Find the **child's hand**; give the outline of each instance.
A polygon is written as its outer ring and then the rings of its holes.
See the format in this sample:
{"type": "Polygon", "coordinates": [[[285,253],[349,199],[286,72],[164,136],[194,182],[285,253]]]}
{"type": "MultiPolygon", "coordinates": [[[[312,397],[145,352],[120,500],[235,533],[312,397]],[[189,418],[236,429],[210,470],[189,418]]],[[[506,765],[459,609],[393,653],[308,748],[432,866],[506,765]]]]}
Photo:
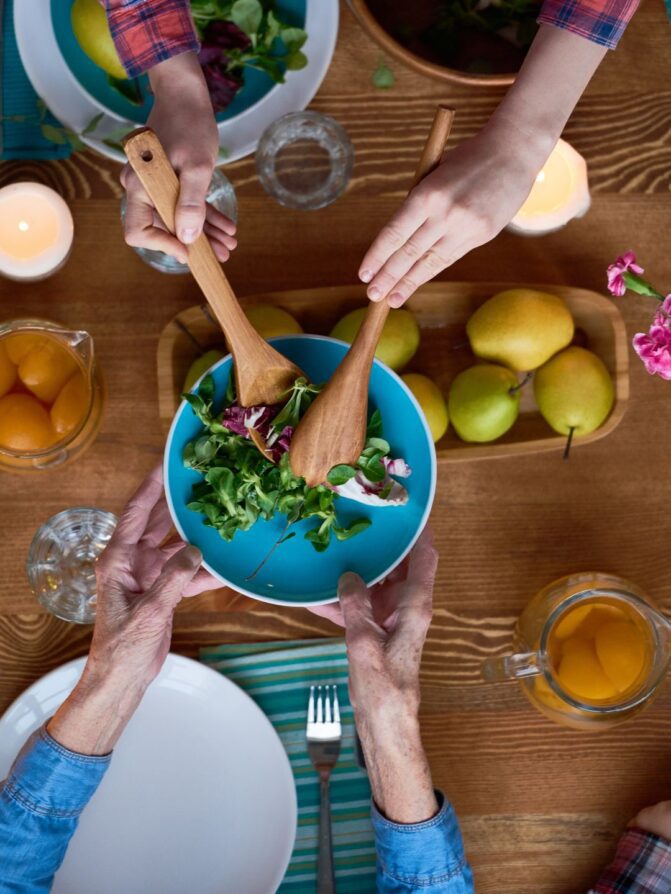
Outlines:
{"type": "Polygon", "coordinates": [[[379,234],[366,254],[360,266],[359,277],[369,284],[368,297],[373,301],[387,300],[392,307],[400,307],[419,287],[473,249],[489,241],[505,227],[523,203],[543,162],[525,156],[503,130],[491,126],[447,154],[440,166],[413,189],[405,202],[379,234]]]}
{"type": "Polygon", "coordinates": [[[121,181],[127,191],[127,207],[125,219],[125,241],[133,246],[163,251],[185,264],[188,258],[185,246],[195,241],[202,231],[206,233],[219,260],[225,262],[237,244],[235,224],[205,201],[219,151],[218,132],[208,92],[196,54],[185,53],[160,64],[149,72],[155,99],[147,124],[156,132],[180,180],[180,195],[176,215],[176,237],[167,232],[137,177],[128,165],[122,170],[121,181]]]}

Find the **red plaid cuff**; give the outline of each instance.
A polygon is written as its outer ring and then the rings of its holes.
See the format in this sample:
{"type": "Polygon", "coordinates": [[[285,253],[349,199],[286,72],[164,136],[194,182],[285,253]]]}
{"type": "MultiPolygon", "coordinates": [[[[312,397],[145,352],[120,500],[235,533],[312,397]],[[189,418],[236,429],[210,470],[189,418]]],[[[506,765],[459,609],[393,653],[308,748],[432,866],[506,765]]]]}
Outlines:
{"type": "Polygon", "coordinates": [[[136,77],[159,63],[184,52],[199,50],[199,43],[191,17],[189,0],[105,0],[110,29],[122,63],[130,77],[136,77]]]}
{"type": "Polygon", "coordinates": [[[620,839],[614,859],[604,872],[591,894],[668,894],[671,890],[671,842],[636,828],[627,830],[620,839]]]}
{"type": "Polygon", "coordinates": [[[601,45],[614,49],[622,36],[627,25],[637,8],[640,0],[544,0],[538,22],[542,24],[548,24],[568,30],[601,45]]]}

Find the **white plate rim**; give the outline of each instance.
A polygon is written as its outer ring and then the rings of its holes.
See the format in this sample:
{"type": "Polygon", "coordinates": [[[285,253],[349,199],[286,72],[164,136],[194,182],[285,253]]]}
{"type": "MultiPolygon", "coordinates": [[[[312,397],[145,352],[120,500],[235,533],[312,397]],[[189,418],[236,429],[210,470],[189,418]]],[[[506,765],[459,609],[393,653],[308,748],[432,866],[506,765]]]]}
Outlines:
{"type": "MultiPolygon", "coordinates": [[[[51,20],[50,0],[22,0],[15,10],[15,32],[21,60],[35,90],[45,101],[55,116],[78,133],[101,111],[104,116],[99,127],[104,128],[105,123],[128,125],[131,129],[137,125],[103,107],[82,87],[71,72],[58,47],[51,20]],[[41,23],[43,29],[38,38],[35,33],[35,22],[41,23]],[[56,85],[56,100],[45,98],[56,85]],[[42,49],[40,53],[33,52],[36,45],[42,49]]],[[[263,131],[275,120],[284,114],[306,108],[320,87],[332,60],[338,35],[339,15],[339,0],[307,0],[306,21],[308,39],[304,48],[309,60],[305,69],[290,73],[286,84],[274,86],[259,102],[229,120],[218,123],[220,146],[226,150],[231,137],[244,126],[253,132],[253,136],[243,135],[220,166],[232,163],[254,152],[263,131]]],[[[79,135],[82,142],[100,154],[121,163],[127,160],[122,152],[107,145],[100,139],[79,135]]]]}
{"type": "MultiPolygon", "coordinates": [[[[434,442],[424,414],[414,394],[398,374],[375,357],[374,364],[382,366],[395,378],[401,389],[415,406],[430,445],[430,459],[431,463],[430,476],[429,497],[416,530],[408,545],[395,561],[371,581],[366,582],[368,587],[372,587],[384,580],[406,557],[415,545],[426,526],[434,503],[437,484],[437,460],[434,442]]],[[[203,559],[202,566],[216,579],[235,591],[258,601],[295,608],[331,604],[338,601],[337,595],[331,598],[297,602],[292,602],[268,596],[262,596],[252,591],[240,587],[224,577],[214,569],[203,559]]],[[[164,490],[169,510],[174,524],[181,538],[187,543],[186,535],[179,521],[168,485],[168,475],[170,450],[174,437],[179,411],[185,402],[181,401],[173,419],[167,436],[163,461],[164,490]]],[[[349,346],[347,342],[327,336],[303,334],[291,334],[291,338],[316,340],[349,346]]],[[[192,385],[192,392],[210,371],[220,366],[231,357],[230,352],[214,364],[192,385]]],[[[268,339],[271,344],[278,339],[286,336],[268,339]]]]}
{"type": "MultiPolygon", "coordinates": [[[[285,876],[294,850],[298,817],[298,811],[295,781],[287,753],[268,717],[248,694],[225,675],[208,666],[188,657],[169,652],[157,678],[169,674],[173,667],[189,668],[191,672],[216,680],[216,685],[228,691],[232,687],[248,702],[253,712],[261,716],[276,739],[284,759],[283,766],[286,771],[287,800],[291,824],[287,838],[288,846],[283,858],[284,865],[278,867],[273,890],[280,886],[285,876]]],[[[86,663],[87,655],[71,660],[53,669],[35,680],[18,695],[0,717],[0,739],[4,730],[12,724],[12,714],[19,710],[26,696],[41,687],[57,681],[60,677],[72,674],[74,679],[72,689],[79,679],[86,663]]],[[[65,691],[67,687],[61,687],[61,691],[65,691]]],[[[31,729],[30,736],[35,731],[31,729]]]]}

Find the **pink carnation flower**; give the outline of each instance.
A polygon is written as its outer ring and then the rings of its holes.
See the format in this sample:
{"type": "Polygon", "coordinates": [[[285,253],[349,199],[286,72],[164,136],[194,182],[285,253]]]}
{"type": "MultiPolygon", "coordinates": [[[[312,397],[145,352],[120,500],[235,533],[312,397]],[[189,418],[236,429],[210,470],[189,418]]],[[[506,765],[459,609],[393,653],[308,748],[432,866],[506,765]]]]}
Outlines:
{"type": "Polygon", "coordinates": [[[671,294],[663,302],[655,315],[653,322],[648,333],[639,333],[634,336],[632,344],[636,352],[643,362],[648,373],[652,375],[658,374],[662,379],[671,380],[671,294]]]}
{"type": "Polygon", "coordinates": [[[633,251],[627,251],[612,264],[607,268],[608,286],[609,291],[614,295],[620,297],[624,295],[626,290],[626,286],[622,274],[628,270],[639,275],[643,273],[644,269],[636,263],[636,258],[633,251]]]}

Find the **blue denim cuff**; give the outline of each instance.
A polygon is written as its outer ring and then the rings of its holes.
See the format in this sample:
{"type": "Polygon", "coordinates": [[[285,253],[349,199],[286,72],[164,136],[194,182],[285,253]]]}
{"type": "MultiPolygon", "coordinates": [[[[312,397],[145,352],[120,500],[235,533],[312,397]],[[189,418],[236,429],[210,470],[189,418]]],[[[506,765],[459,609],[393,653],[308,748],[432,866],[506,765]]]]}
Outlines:
{"type": "Polygon", "coordinates": [[[43,727],[33,734],[19,754],[10,771],[4,790],[5,795],[22,804],[26,809],[41,815],[69,818],[78,817],[96,790],[111,762],[111,755],[99,756],[87,756],[70,751],[55,741],[43,727]]]}
{"type": "Polygon", "coordinates": [[[446,800],[441,792],[435,792],[440,808],[435,816],[424,822],[413,824],[399,824],[386,819],[373,803],[372,808],[372,817],[376,840],[379,868],[386,877],[411,885],[426,887],[454,882],[454,891],[472,891],[472,880],[471,871],[466,860],[459,824],[452,805],[446,800]]]}

